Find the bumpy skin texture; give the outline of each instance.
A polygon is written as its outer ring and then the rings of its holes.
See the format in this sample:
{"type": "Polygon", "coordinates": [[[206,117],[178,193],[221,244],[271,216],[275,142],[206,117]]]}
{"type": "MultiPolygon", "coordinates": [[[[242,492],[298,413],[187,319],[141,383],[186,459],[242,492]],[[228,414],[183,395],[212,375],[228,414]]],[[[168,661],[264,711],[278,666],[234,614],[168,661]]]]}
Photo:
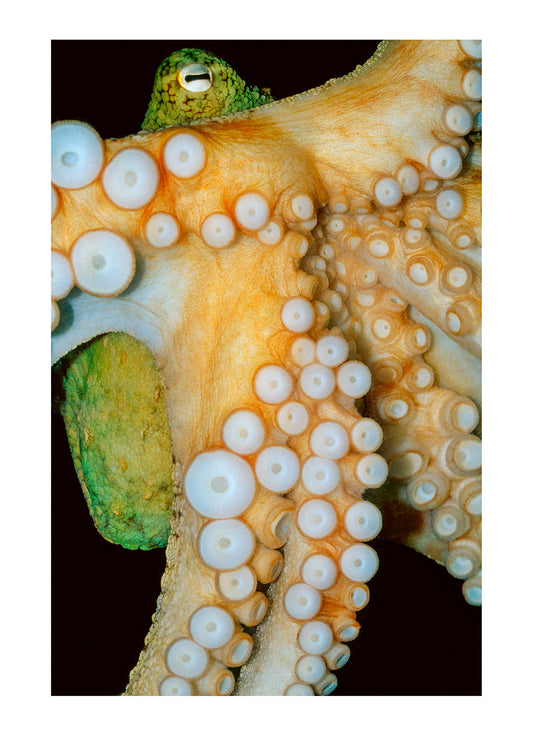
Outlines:
{"type": "Polygon", "coordinates": [[[273,101],[269,90],[247,85],[229,64],[208,52],[192,48],[185,48],[172,54],[162,62],[156,74],[152,96],[142,126],[146,131],[249,109],[273,101]],[[211,74],[212,85],[206,90],[195,91],[185,88],[183,84],[194,88],[194,77],[206,80],[206,74],[203,70],[198,73],[195,69],[190,72],[191,83],[178,79],[179,72],[192,64],[208,68],[211,74]]]}
{"type": "MultiPolygon", "coordinates": [[[[370,157],[368,151],[359,154],[358,172],[350,176],[349,188],[346,186],[344,191],[349,194],[350,211],[344,217],[338,217],[348,210],[344,202],[341,171],[335,171],[333,164],[342,165],[349,171],[353,156],[350,152],[354,147],[358,151],[357,141],[342,141],[347,134],[340,133],[339,145],[323,143],[318,139],[313,139],[313,123],[309,130],[299,129],[298,122],[304,114],[306,124],[309,123],[309,109],[305,108],[307,102],[305,98],[290,103],[290,113],[288,108],[266,113],[264,125],[268,125],[269,131],[277,126],[280,128],[279,139],[276,139],[277,146],[284,139],[284,134],[290,132],[293,125],[303,146],[308,148],[307,174],[311,181],[303,178],[304,175],[293,163],[289,170],[294,185],[313,198],[316,207],[324,207],[323,214],[319,218],[319,226],[315,232],[313,225],[307,227],[291,216],[290,206],[283,205],[283,202],[275,205],[291,231],[296,228],[303,237],[310,233],[314,245],[300,266],[318,280],[311,295],[316,303],[316,313],[321,316],[320,302],[326,306],[330,327],[336,325],[343,330],[351,349],[357,346],[357,353],[368,351],[364,358],[371,364],[378,384],[372,389],[368,405],[384,420],[384,430],[390,422],[398,422],[406,408],[411,413],[407,428],[407,438],[414,432],[414,438],[408,448],[408,456],[402,463],[398,463],[394,453],[401,449],[393,441],[396,432],[391,431],[387,440],[389,459],[397,477],[399,471],[411,470],[414,475],[418,472],[420,463],[428,463],[428,460],[439,465],[442,470],[451,461],[445,453],[443,457],[439,449],[443,441],[447,448],[450,442],[454,443],[458,439],[453,436],[454,429],[450,436],[450,420],[445,410],[443,415],[442,440],[437,439],[437,454],[434,457],[431,439],[423,428],[425,424],[429,427],[434,427],[438,416],[442,413],[435,402],[440,400],[441,392],[434,393],[427,381],[421,382],[420,375],[415,379],[413,369],[420,367],[420,349],[425,349],[426,339],[414,328],[415,312],[411,312],[402,325],[402,312],[405,308],[405,302],[402,303],[402,293],[408,297],[412,294],[415,301],[422,301],[424,314],[438,318],[439,312],[431,312],[433,296],[422,297],[415,290],[410,288],[411,283],[401,278],[406,265],[410,270],[409,253],[403,245],[404,240],[408,241],[408,248],[426,249],[426,255],[422,261],[417,260],[417,265],[412,272],[418,285],[431,281],[423,281],[424,268],[429,276],[427,263],[428,258],[432,264],[439,264],[438,252],[442,253],[442,243],[446,249],[450,239],[445,237],[451,234],[454,237],[455,225],[447,231],[448,224],[430,216],[431,242],[426,239],[424,247],[424,238],[411,233],[405,238],[404,225],[408,219],[409,202],[402,203],[400,211],[383,211],[377,216],[380,206],[372,203],[373,180],[376,164],[373,164],[373,156],[380,156],[381,170],[388,176],[402,167],[401,159],[413,161],[418,167],[426,165],[428,155],[427,133],[440,130],[437,116],[442,117],[441,107],[444,106],[436,90],[435,82],[442,81],[446,93],[444,98],[461,97],[456,81],[461,65],[467,65],[464,55],[452,46],[452,43],[442,43],[426,50],[426,45],[404,45],[402,57],[402,46],[392,46],[388,56],[385,53],[385,63],[389,66],[383,68],[382,73],[386,73],[386,77],[380,81],[379,74],[371,68],[368,77],[356,82],[362,85],[358,91],[364,95],[366,83],[370,92],[372,83],[379,88],[380,83],[381,105],[392,112],[394,101],[387,88],[387,75],[390,83],[393,80],[396,89],[397,77],[394,74],[402,70],[407,71],[406,78],[411,77],[415,83],[423,70],[422,79],[429,95],[428,100],[433,104],[429,108],[431,126],[427,130],[423,126],[416,135],[416,142],[402,144],[402,124],[394,124],[383,119],[383,112],[380,112],[380,102],[373,101],[367,108],[365,115],[364,98],[355,96],[355,100],[359,106],[352,109],[350,102],[346,100],[346,91],[341,81],[337,87],[332,87],[331,96],[321,100],[326,105],[323,115],[324,123],[334,123],[332,116],[336,95],[338,100],[342,99],[346,107],[347,121],[350,122],[354,112],[357,113],[360,123],[366,120],[369,125],[373,118],[383,125],[384,143],[396,145],[396,151],[391,156],[380,142],[372,145],[374,151],[370,157]],[[378,363],[376,365],[372,349],[375,347],[377,356],[383,356],[381,345],[377,342],[373,345],[375,338],[386,341],[391,330],[399,326],[401,335],[398,343],[399,351],[394,354],[396,362],[378,363]],[[404,375],[406,383],[397,385],[395,393],[379,386],[386,385],[388,380],[383,380],[384,375],[394,374],[395,363],[405,359],[404,375]],[[353,258],[365,261],[365,253],[373,256],[374,271],[379,270],[379,284],[375,278],[373,280],[365,273],[361,279],[361,264],[353,264],[348,250],[357,251],[353,258]],[[378,318],[371,315],[366,325],[364,320],[364,313],[360,308],[372,311],[372,308],[380,300],[385,306],[377,310],[378,318]],[[370,223],[357,217],[363,207],[360,200],[366,200],[370,223]],[[428,410],[425,401],[418,394],[429,386],[432,399],[428,410]],[[459,61],[459,71],[451,64],[448,75],[446,59],[459,61]],[[421,419],[422,435],[417,439],[417,416],[421,419]],[[428,443],[428,451],[426,461],[423,457],[427,452],[423,450],[419,452],[420,438],[424,447],[428,443]],[[320,178],[314,183],[313,165],[318,168],[320,178]],[[349,258],[349,280],[346,278],[346,263],[341,260],[349,258]],[[424,58],[434,62],[427,67],[427,71],[422,67],[424,58]],[[326,201],[320,186],[325,186],[328,199],[326,208],[326,201]],[[386,286],[395,285],[400,291],[400,295],[386,286]],[[383,265],[379,260],[384,257],[391,257],[383,265]],[[394,245],[402,239],[402,246],[398,250],[394,245]],[[357,247],[363,238],[364,244],[358,252],[357,247]],[[438,240],[440,234],[444,232],[444,239],[438,240]],[[400,223],[399,229],[394,221],[396,218],[400,223]],[[375,224],[381,234],[377,236],[375,224]],[[410,332],[415,340],[409,340],[410,332]],[[381,282],[383,276],[385,291],[381,282]],[[343,301],[347,311],[343,311],[343,301]],[[368,345],[363,342],[368,339],[368,345]]],[[[286,629],[295,630],[283,615],[283,594],[288,582],[287,579],[294,579],[303,543],[299,542],[295,532],[290,532],[289,543],[285,547],[287,567],[280,583],[271,590],[272,610],[264,630],[260,628],[258,652],[249,669],[243,673],[243,681],[239,693],[254,693],[254,665],[265,666],[264,652],[276,652],[276,636],[278,648],[282,645],[289,649],[294,646],[288,634],[289,641],[279,643],[286,629]],[[274,638],[274,642],[268,640],[274,638]]],[[[163,625],[171,612],[165,609],[175,593],[174,576],[179,575],[181,568],[179,564],[187,562],[190,564],[195,558],[191,549],[181,558],[175,551],[176,539],[172,537],[168,552],[169,568],[163,584],[164,588],[158,619],[157,618],[148,646],[154,647],[160,642],[165,630],[163,625]]],[[[246,249],[260,252],[253,240],[239,237],[234,251],[239,254],[236,256],[231,251],[220,255],[220,263],[225,259],[229,264],[235,264],[234,272],[238,273],[237,279],[232,278],[236,290],[237,282],[245,271],[247,262],[246,249]]],[[[94,227],[90,207],[94,199],[92,190],[84,190],[77,193],[74,212],[77,233],[84,229],[94,227]]],[[[152,688],[149,669],[152,662],[146,654],[137,672],[133,675],[130,689],[133,693],[157,693],[146,689],[152,688]],[[143,692],[143,683],[148,683],[143,692]]],[[[295,289],[289,285],[290,276],[283,281],[287,269],[280,280],[273,269],[268,268],[267,280],[269,274],[274,285],[283,295],[296,296],[296,290],[300,295],[310,296],[309,289],[305,287],[304,277],[295,289]]],[[[276,151],[277,147],[262,145],[258,130],[246,130],[246,125],[242,123],[245,138],[253,139],[256,158],[261,160],[262,148],[268,153],[270,164],[279,166],[280,153],[276,151]]],[[[198,438],[200,448],[210,447],[208,426],[202,418],[194,419],[194,412],[191,417],[196,425],[192,436],[198,438]]],[[[249,342],[251,347],[256,348],[255,357],[259,357],[259,365],[264,354],[261,356],[261,336],[246,326],[248,340],[240,341],[240,344],[249,342]]],[[[221,409],[223,417],[232,402],[222,401],[222,405],[217,408],[217,402],[226,395],[225,391],[230,386],[223,381],[223,388],[217,396],[211,396],[211,404],[217,415],[221,409]]],[[[468,405],[459,412],[460,423],[463,432],[475,417],[475,412],[468,405]]],[[[411,81],[407,87],[409,105],[418,111],[420,107],[417,101],[417,86],[413,86],[411,81]]],[[[59,224],[56,225],[60,238],[62,233],[66,232],[61,248],[69,248],[69,231],[58,216],[59,224]]],[[[195,541],[193,531],[184,528],[185,520],[179,523],[182,535],[185,534],[185,548],[195,541]]],[[[224,283],[228,281],[222,278],[214,296],[219,304],[224,303],[224,292],[228,290],[224,283]]],[[[178,436],[178,458],[187,464],[187,458],[190,458],[190,448],[184,447],[178,436]]],[[[281,358],[282,363],[286,363],[287,354],[283,347],[276,347],[270,354],[276,353],[276,358],[281,358]]],[[[201,129],[198,132],[211,143],[217,130],[201,129]]],[[[100,312],[105,314],[106,308],[95,307],[94,326],[101,326],[98,321],[102,321],[100,312]]],[[[427,198],[421,197],[422,210],[429,200],[428,211],[431,216],[431,189],[426,188],[427,198]]],[[[231,134],[231,126],[225,131],[222,127],[216,135],[224,140],[224,136],[235,139],[235,134],[231,134]]],[[[465,332],[464,344],[475,350],[476,340],[468,337],[472,331],[465,332]]],[[[276,250],[280,257],[278,263],[280,266],[285,253],[290,252],[291,247],[284,246],[276,250]]],[[[187,509],[178,501],[180,515],[188,517],[190,525],[193,522],[187,509]]],[[[120,220],[121,213],[115,213],[117,218],[117,228],[123,232],[129,227],[120,220]]],[[[464,378],[461,392],[467,392],[474,382],[468,380],[468,375],[464,378]]],[[[459,312],[465,317],[465,305],[467,314],[473,305],[468,298],[459,312]]],[[[469,219],[469,208],[467,204],[465,217],[469,223],[475,223],[471,227],[476,227],[475,213],[469,219]]],[[[277,322],[275,316],[264,332],[263,338],[277,322]]],[[[218,311],[223,322],[225,316],[230,314],[223,307],[218,311]]],[[[136,251],[142,255],[145,253],[145,247],[136,245],[136,251]]],[[[235,364],[236,375],[240,374],[239,368],[248,362],[235,364]]],[[[460,317],[456,311],[451,321],[455,325],[460,317]]],[[[193,599],[194,589],[185,592],[188,599],[193,599]]],[[[323,321],[313,335],[316,339],[320,334],[323,321]]],[[[224,354],[223,342],[217,344],[221,350],[218,359],[224,354]]],[[[192,244],[201,259],[201,250],[196,243],[192,244]]],[[[175,386],[169,386],[169,392],[176,398],[175,386]]],[[[465,457],[463,453],[455,459],[464,464],[465,457]]],[[[461,284],[461,275],[452,280],[456,288],[458,280],[461,284]]],[[[134,303],[134,290],[126,298],[134,303]]],[[[267,268],[262,270],[257,280],[262,280],[267,268]]],[[[186,247],[180,245],[180,254],[186,254],[186,247]]],[[[199,573],[196,588],[199,588],[202,579],[199,573]]],[[[144,142],[144,148],[151,148],[151,142],[144,142]]],[[[293,498],[299,506],[297,490],[293,498]]],[[[320,131],[320,124],[315,120],[314,126],[320,131]]],[[[261,126],[261,118],[252,122],[261,126]]],[[[395,107],[395,112],[402,112],[402,107],[395,107]]],[[[66,201],[68,197],[67,191],[61,201],[66,201]]],[[[239,317],[236,320],[231,316],[232,322],[241,322],[239,317]]],[[[236,166],[236,175],[239,175],[238,161],[236,166]]],[[[232,154],[233,161],[239,150],[232,154]]],[[[259,262],[263,252],[255,259],[259,262]]],[[[223,153],[218,153],[224,163],[223,153]]],[[[444,180],[444,187],[451,185],[444,180]]],[[[258,267],[254,273],[254,278],[259,271],[258,267]]],[[[475,544],[469,544],[470,550],[475,544]]],[[[430,146],[437,146],[434,141],[430,146]]],[[[78,314],[83,315],[83,308],[78,314]]],[[[437,180],[437,188],[441,185],[437,180]]],[[[464,276],[464,266],[461,270],[464,276]]],[[[252,274],[252,268],[247,271],[252,274]]],[[[238,294],[236,300],[241,300],[238,294]]],[[[161,369],[165,364],[159,364],[161,369]]],[[[475,443],[468,442],[475,447],[475,443]]],[[[348,477],[344,477],[348,484],[348,477]]],[[[154,349],[157,351],[157,342],[154,349]]],[[[440,426],[437,435],[441,432],[440,426]]]]}
{"type": "Polygon", "coordinates": [[[94,340],[68,361],[62,383],[64,394],[61,408],[76,470],[97,529],[106,539],[129,549],[148,549],[165,546],[170,532],[169,522],[172,502],[172,454],[162,388],[149,351],[142,344],[119,333],[111,333],[94,340]]]}

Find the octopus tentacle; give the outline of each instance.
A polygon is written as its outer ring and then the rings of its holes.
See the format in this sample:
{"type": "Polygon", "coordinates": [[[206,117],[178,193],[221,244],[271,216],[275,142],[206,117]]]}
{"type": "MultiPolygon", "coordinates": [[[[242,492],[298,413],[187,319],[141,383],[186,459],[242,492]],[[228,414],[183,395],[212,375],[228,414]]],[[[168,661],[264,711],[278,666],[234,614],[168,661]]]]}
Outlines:
{"type": "MultiPolygon", "coordinates": [[[[430,332],[407,307],[435,323],[458,348],[479,355],[479,285],[463,247],[475,239],[475,229],[461,213],[468,204],[449,181],[463,170],[464,153],[438,132],[438,123],[464,123],[462,110],[449,117],[449,101],[478,101],[479,71],[463,46],[449,42],[390,45],[356,77],[345,77],[327,90],[293,98],[289,110],[280,102],[250,113],[185,129],[172,129],[104,143],[101,170],[88,184],[55,187],[54,250],[70,262],[80,292],[60,300],[54,340],[57,358],[98,332],[123,329],[149,345],[164,381],[175,462],[175,499],[161,596],[145,650],[131,676],[128,693],[225,695],[234,689],[231,669],[249,660],[251,645],[243,628],[258,625],[269,605],[258,584],[271,581],[269,614],[256,631],[256,649],[241,674],[237,694],[329,694],[336,684],[334,673],[350,656],[343,642],[358,635],[355,613],[369,600],[365,584],[375,573],[378,558],[366,541],[378,533],[381,521],[378,507],[361,499],[366,488],[379,489],[389,472],[398,485],[398,497],[418,504],[432,484],[416,475],[431,471],[441,507],[421,511],[426,533],[419,549],[446,561],[451,574],[466,579],[466,599],[477,602],[480,553],[477,497],[478,439],[472,434],[478,409],[445,384],[433,385],[435,374],[423,356],[430,344],[430,332]],[[413,134],[405,130],[402,116],[390,120],[387,108],[408,90],[410,108],[425,108],[413,134]],[[375,119],[388,127],[371,135],[372,149],[364,148],[358,127],[375,119]],[[169,217],[180,230],[165,247],[152,242],[167,231],[159,216],[169,217]],[[103,176],[114,175],[113,161],[127,154],[120,190],[103,176]],[[284,645],[281,673],[268,663],[274,638],[277,651],[284,645]],[[328,128],[340,100],[347,115],[342,127],[328,128]],[[402,66],[408,85],[393,95],[391,81],[402,66]],[[375,86],[385,94],[381,103],[364,99],[375,86]],[[132,187],[147,180],[140,195],[130,200],[132,187]],[[176,353],[195,355],[178,366],[176,353]],[[250,176],[245,169],[252,160],[260,169],[250,176]],[[219,178],[230,172],[235,178],[229,187],[219,178]],[[455,263],[447,253],[449,245],[458,250],[455,263]],[[156,235],[145,229],[155,216],[156,235]],[[79,245],[90,249],[77,262],[79,245]],[[254,292],[245,284],[250,278],[258,282],[254,292]],[[216,302],[216,312],[206,308],[205,300],[216,302]],[[115,245],[101,247],[102,234],[115,245]],[[203,301],[194,295],[201,280],[203,301]],[[377,454],[383,428],[383,457],[377,454]],[[320,97],[324,107],[309,108],[320,97]]],[[[60,152],[68,165],[70,147],[60,152]]]]}

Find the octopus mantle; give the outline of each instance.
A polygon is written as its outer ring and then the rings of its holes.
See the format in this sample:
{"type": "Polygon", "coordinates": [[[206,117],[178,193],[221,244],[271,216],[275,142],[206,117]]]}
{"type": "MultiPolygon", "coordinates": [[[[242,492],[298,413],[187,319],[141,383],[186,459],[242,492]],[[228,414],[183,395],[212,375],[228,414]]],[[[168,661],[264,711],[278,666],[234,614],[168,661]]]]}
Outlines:
{"type": "Polygon", "coordinates": [[[372,541],[378,534],[409,545],[447,567],[470,604],[479,604],[481,591],[480,440],[474,432],[478,424],[480,337],[480,52],[475,42],[389,42],[360,70],[304,94],[232,116],[103,142],[93,129],[77,122],[58,122],[52,130],[57,146],[52,175],[53,343],[54,362],[100,333],[126,332],[149,348],[162,381],[172,449],[174,491],[165,569],[153,623],[125,693],[148,695],[308,695],[332,693],[337,684],[336,671],[346,664],[379,562],[372,541]]]}

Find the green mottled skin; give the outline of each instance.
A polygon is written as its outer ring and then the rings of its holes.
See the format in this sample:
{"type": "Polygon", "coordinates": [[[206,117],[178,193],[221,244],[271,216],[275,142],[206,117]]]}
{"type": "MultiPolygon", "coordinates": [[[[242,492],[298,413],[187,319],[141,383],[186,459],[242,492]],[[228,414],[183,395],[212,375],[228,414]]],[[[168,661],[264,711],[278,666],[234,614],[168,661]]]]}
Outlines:
{"type": "Polygon", "coordinates": [[[156,74],[152,96],[142,126],[144,130],[154,130],[160,128],[245,110],[268,103],[273,100],[269,90],[247,85],[229,65],[219,58],[207,52],[191,48],[186,48],[173,53],[162,62],[156,74]],[[178,80],[178,71],[190,63],[198,63],[207,66],[211,71],[213,78],[212,86],[206,91],[192,92],[182,87],[178,80]]]}
{"type": "MultiPolygon", "coordinates": [[[[99,532],[108,540],[129,549],[149,549],[165,546],[170,532],[170,519],[173,495],[170,435],[159,376],[150,352],[142,343],[122,333],[111,333],[94,340],[64,360],[62,367],[62,385],[64,397],[61,407],[74,464],[92,517],[99,532]]],[[[199,50],[185,49],[173,54],[162,63],[157,72],[151,101],[142,128],[149,130],[248,109],[273,100],[269,91],[247,86],[231,67],[218,58],[199,50]],[[189,92],[181,89],[176,78],[178,69],[192,62],[202,63],[212,68],[213,85],[205,92],[189,92]]]]}
{"type": "Polygon", "coordinates": [[[65,398],[62,409],[73,460],[92,517],[99,532],[107,539],[130,549],[148,549],[165,546],[169,532],[169,522],[172,500],[172,453],[162,390],[151,354],[143,345],[118,332],[96,339],[74,356],[63,380],[65,398]]]}

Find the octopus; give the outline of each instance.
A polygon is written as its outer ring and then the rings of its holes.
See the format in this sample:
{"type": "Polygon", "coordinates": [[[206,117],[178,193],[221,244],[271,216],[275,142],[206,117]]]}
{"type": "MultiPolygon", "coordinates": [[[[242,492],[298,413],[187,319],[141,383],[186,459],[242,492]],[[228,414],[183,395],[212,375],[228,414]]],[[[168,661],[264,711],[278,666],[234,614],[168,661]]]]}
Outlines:
{"type": "MultiPolygon", "coordinates": [[[[156,586],[163,565],[160,548],[166,544],[166,565],[152,625],[125,692],[136,695],[329,695],[353,665],[354,680],[387,665],[382,646],[365,639],[366,616],[372,613],[387,552],[413,560],[398,576],[380,616],[403,641],[418,623],[415,602],[427,609],[433,591],[439,603],[458,588],[464,599],[441,637],[433,624],[430,647],[442,656],[442,641],[455,637],[450,675],[462,675],[468,657],[475,675],[481,581],[480,394],[480,43],[473,41],[382,42],[366,65],[295,97],[242,105],[254,109],[173,125],[146,119],[141,134],[105,141],[85,122],[59,120],[53,127],[52,321],[54,362],[61,362],[60,400],[76,468],[96,527],[109,541],[97,544],[136,558],[123,565],[111,591],[130,577],[129,597],[149,612],[151,599],[138,595],[148,578],[144,559],[154,556],[151,580],[156,586]],[[416,599],[409,584],[426,555],[431,570],[416,599]],[[105,440],[111,426],[120,426],[120,442],[105,440]],[[464,647],[464,633],[470,631],[472,648],[464,647]]],[[[74,471],[60,458],[62,526],[71,530],[74,471]]],[[[109,574],[95,556],[86,574],[97,584],[98,599],[109,574]]],[[[127,625],[113,635],[104,619],[99,629],[117,643],[134,633],[127,625]]],[[[195,96],[204,96],[205,70],[195,71],[195,96]]],[[[410,693],[409,661],[395,693],[410,693]]],[[[353,693],[388,693],[380,678],[371,692],[358,682],[353,693]]],[[[79,644],[69,672],[82,673],[79,644]]],[[[477,678],[463,683],[463,692],[475,693],[477,678]]],[[[75,548],[69,557],[79,559],[79,539],[68,534],[75,548]]],[[[447,693],[433,681],[426,693],[447,693]]],[[[83,596],[76,572],[75,591],[83,596]]]]}

